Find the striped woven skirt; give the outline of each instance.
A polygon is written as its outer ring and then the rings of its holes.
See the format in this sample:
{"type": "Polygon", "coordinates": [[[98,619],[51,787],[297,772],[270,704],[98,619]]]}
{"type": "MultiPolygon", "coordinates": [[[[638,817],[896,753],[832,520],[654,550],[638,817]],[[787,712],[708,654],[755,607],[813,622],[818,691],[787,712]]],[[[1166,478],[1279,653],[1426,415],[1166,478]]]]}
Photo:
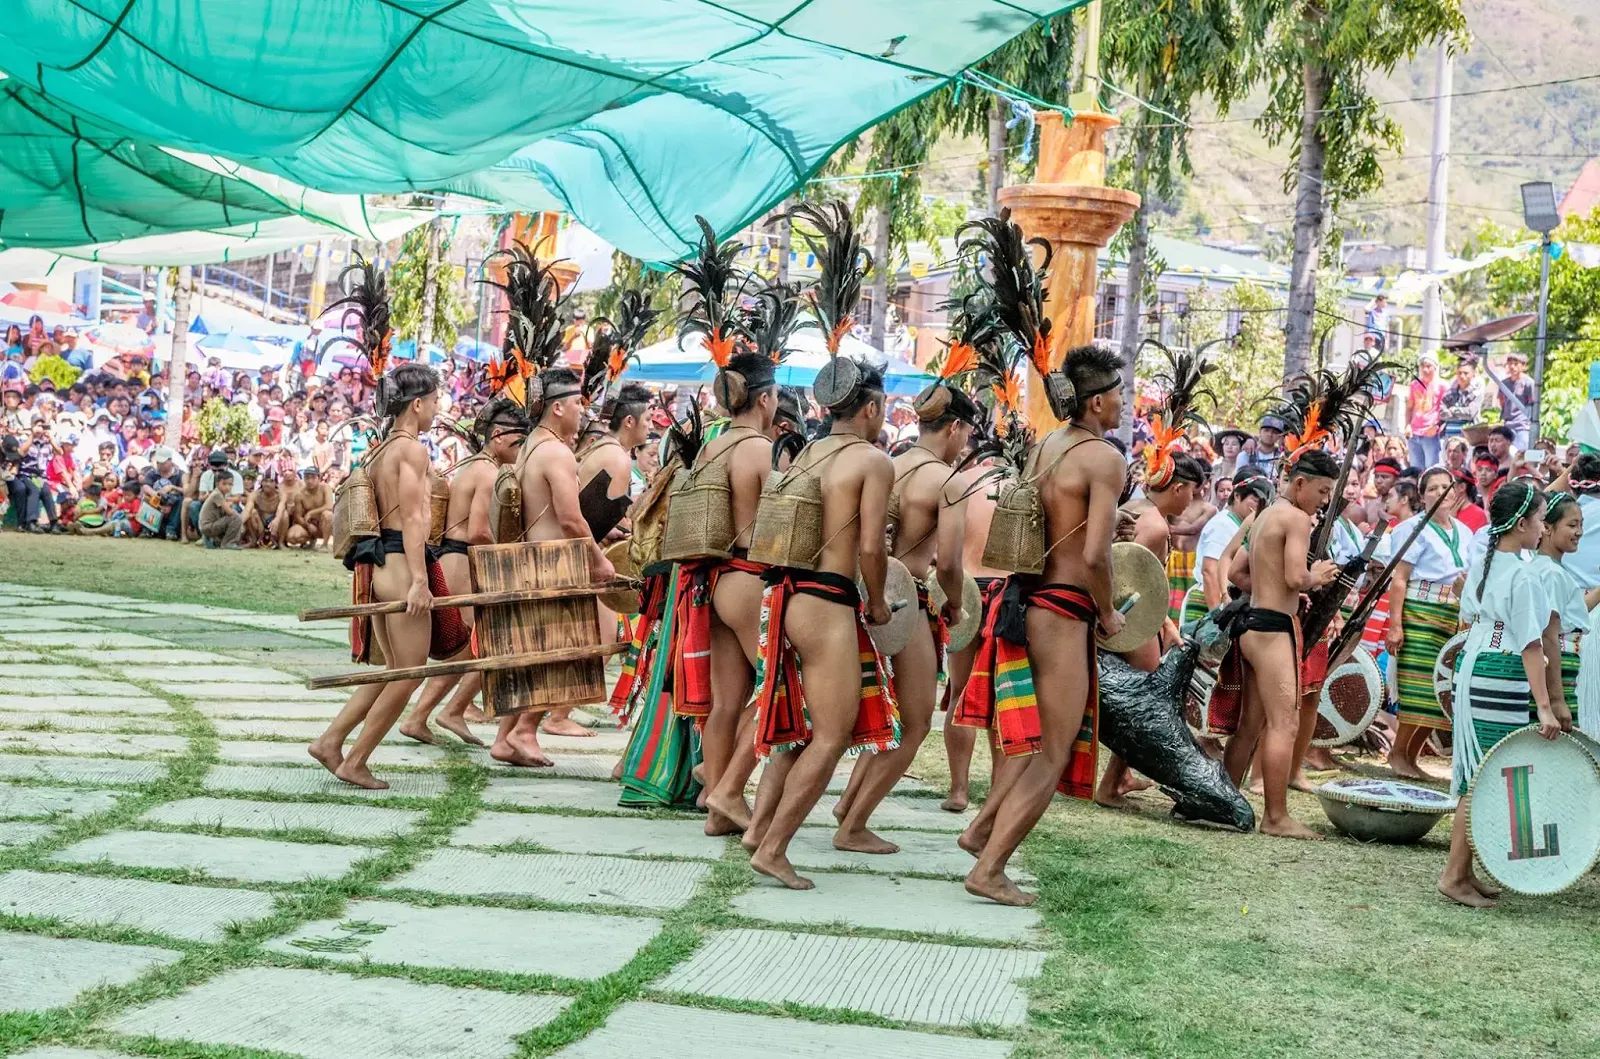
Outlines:
{"type": "Polygon", "coordinates": [[[1456,680],[1456,701],[1464,706],[1455,710],[1452,746],[1452,787],[1457,796],[1464,796],[1483,759],[1500,740],[1535,720],[1537,716],[1521,655],[1483,649],[1472,660],[1470,673],[1457,671],[1456,680]]]}
{"type": "Polygon", "coordinates": [[[1205,601],[1205,597],[1200,585],[1196,584],[1184,594],[1181,610],[1180,625],[1185,625],[1203,618],[1208,612],[1205,601]]]}
{"type": "Polygon", "coordinates": [[[1195,568],[1196,552],[1171,550],[1168,555],[1166,564],[1169,586],[1169,616],[1175,621],[1180,620],[1184,604],[1184,598],[1190,587],[1195,584],[1195,568]]]}
{"type": "Polygon", "coordinates": [[[1459,606],[1458,602],[1426,601],[1409,598],[1405,602],[1402,616],[1404,640],[1398,656],[1399,723],[1445,731],[1451,726],[1438,702],[1434,689],[1434,668],[1441,650],[1459,628],[1459,606]]]}
{"type": "Polygon", "coordinates": [[[1578,723],[1578,676],[1580,667],[1581,633],[1562,633],[1559,638],[1561,653],[1561,673],[1564,696],[1575,725],[1578,723]]]}
{"type": "Polygon", "coordinates": [[[674,581],[665,602],[663,618],[652,632],[655,642],[646,647],[643,693],[639,694],[631,718],[633,729],[624,757],[619,805],[626,807],[692,808],[702,787],[693,777],[693,769],[701,761],[700,738],[692,719],[675,714],[671,684],[670,644],[674,635],[675,593],[678,585],[674,581]]]}

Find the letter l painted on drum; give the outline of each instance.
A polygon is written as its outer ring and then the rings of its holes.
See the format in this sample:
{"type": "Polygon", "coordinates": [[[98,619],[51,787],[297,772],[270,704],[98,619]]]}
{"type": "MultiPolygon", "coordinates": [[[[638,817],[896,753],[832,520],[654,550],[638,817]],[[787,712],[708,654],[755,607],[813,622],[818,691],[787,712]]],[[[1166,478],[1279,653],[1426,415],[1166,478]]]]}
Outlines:
{"type": "Polygon", "coordinates": [[[1512,861],[1560,856],[1558,824],[1548,823],[1543,826],[1544,847],[1535,846],[1529,779],[1532,769],[1530,764],[1501,769],[1506,781],[1509,810],[1512,822],[1511,843],[1508,859],[1512,861]]]}

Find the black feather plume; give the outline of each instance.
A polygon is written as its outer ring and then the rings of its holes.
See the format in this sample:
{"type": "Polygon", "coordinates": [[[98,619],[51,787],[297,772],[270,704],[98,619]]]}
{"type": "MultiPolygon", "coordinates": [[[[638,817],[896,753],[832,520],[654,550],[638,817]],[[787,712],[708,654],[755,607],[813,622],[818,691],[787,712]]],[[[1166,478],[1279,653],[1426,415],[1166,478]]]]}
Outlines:
{"type": "Polygon", "coordinates": [[[353,262],[342,270],[338,278],[338,286],[345,294],[328,308],[346,307],[341,319],[341,326],[348,329],[353,324],[361,330],[359,345],[375,379],[387,370],[390,349],[393,339],[391,312],[385,275],[357,252],[353,262]]]}
{"type": "Polygon", "coordinates": [[[1385,361],[1364,362],[1356,358],[1341,374],[1324,368],[1298,379],[1291,385],[1276,412],[1289,427],[1289,432],[1301,439],[1302,444],[1314,443],[1311,437],[1321,431],[1335,433],[1347,444],[1359,433],[1368,416],[1384,375],[1398,370],[1399,364],[1385,361]]]}
{"type": "Polygon", "coordinates": [[[661,405],[672,419],[672,423],[667,432],[669,458],[674,452],[686,468],[692,468],[705,442],[704,427],[699,408],[699,393],[690,404],[688,414],[681,420],[674,415],[671,407],[663,401],[661,405]]]}
{"type": "Polygon", "coordinates": [[[775,364],[783,363],[789,353],[789,342],[796,331],[815,324],[801,317],[802,303],[799,284],[773,282],[755,292],[755,304],[741,314],[741,337],[758,353],[769,358],[775,364]]]}
{"type": "Polygon", "coordinates": [[[799,233],[819,263],[819,276],[815,284],[805,292],[822,332],[829,354],[837,355],[842,340],[854,324],[864,278],[874,265],[871,254],[862,247],[861,239],[847,205],[835,202],[801,203],[791,211],[791,216],[805,221],[814,232],[800,227],[799,233]]]}
{"type": "Polygon", "coordinates": [[[957,253],[980,255],[986,267],[979,269],[987,299],[977,327],[1008,334],[1041,374],[1047,374],[1054,367],[1050,362],[1050,321],[1045,312],[1045,274],[1051,258],[1049,243],[1042,239],[1025,239],[1020,226],[1010,221],[1010,209],[1002,209],[999,217],[980,218],[957,229],[957,253]],[[1033,263],[1033,247],[1043,248],[1044,263],[1036,268],[1033,263]]]}
{"type": "Polygon", "coordinates": [[[718,243],[717,234],[703,217],[695,216],[703,232],[695,257],[671,266],[684,280],[683,296],[688,303],[680,315],[680,337],[692,334],[702,335],[714,362],[724,368],[732,354],[738,319],[740,301],[749,277],[735,265],[735,259],[746,248],[735,239],[718,243]]]}
{"type": "Polygon", "coordinates": [[[564,310],[567,300],[561,293],[560,283],[554,271],[555,262],[541,262],[526,245],[514,242],[511,247],[488,256],[487,261],[504,258],[505,282],[486,279],[479,281],[504,291],[508,300],[507,346],[521,358],[532,373],[537,374],[562,362],[565,327],[564,310]]]}

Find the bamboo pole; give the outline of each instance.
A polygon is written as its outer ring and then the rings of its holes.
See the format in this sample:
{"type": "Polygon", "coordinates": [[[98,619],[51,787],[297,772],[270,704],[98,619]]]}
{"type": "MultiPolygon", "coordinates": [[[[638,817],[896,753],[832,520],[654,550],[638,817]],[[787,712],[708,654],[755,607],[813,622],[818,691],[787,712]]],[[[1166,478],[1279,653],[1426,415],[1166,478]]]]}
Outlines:
{"type": "MultiPolygon", "coordinates": [[[[615,580],[583,585],[464,594],[430,598],[429,609],[443,609],[470,606],[482,606],[594,596],[612,591],[637,589],[641,587],[639,582],[628,579],[615,580]]],[[[304,610],[298,616],[302,622],[402,613],[406,608],[406,601],[400,600],[304,610]]]]}
{"type": "Polygon", "coordinates": [[[441,676],[493,671],[611,656],[629,648],[628,642],[577,647],[499,657],[427,664],[393,669],[373,669],[307,679],[306,688],[313,690],[407,680],[418,680],[441,676]]]}

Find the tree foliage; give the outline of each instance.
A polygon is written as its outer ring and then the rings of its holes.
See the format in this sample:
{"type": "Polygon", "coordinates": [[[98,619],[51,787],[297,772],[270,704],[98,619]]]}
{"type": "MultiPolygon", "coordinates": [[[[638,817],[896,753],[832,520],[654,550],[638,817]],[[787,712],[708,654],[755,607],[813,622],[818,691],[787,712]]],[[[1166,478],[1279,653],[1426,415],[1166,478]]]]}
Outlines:
{"type": "Polygon", "coordinates": [[[440,230],[437,249],[430,264],[428,241],[429,225],[422,225],[406,234],[392,269],[389,282],[393,323],[399,339],[417,338],[422,330],[426,282],[431,271],[435,278],[435,294],[431,341],[447,350],[455,346],[460,330],[471,317],[463,291],[463,269],[450,261],[451,240],[447,230],[440,230]]]}
{"type": "MultiPolygon", "coordinates": [[[[1547,325],[1546,364],[1541,399],[1541,433],[1559,437],[1567,436],[1578,409],[1587,398],[1589,366],[1600,360],[1600,268],[1584,268],[1563,252],[1551,262],[1547,325]]],[[[1482,270],[1482,300],[1478,305],[1479,315],[1465,322],[1473,324],[1515,313],[1537,311],[1540,264],[1537,252],[1503,259],[1482,270]]],[[[1600,243],[1600,207],[1585,217],[1571,217],[1551,235],[1558,244],[1569,242],[1600,243]]],[[[1483,222],[1464,251],[1466,257],[1484,249],[1527,241],[1527,233],[1483,222]]],[[[1508,343],[1497,343],[1492,354],[1499,355],[1514,347],[1527,355],[1531,371],[1535,347],[1535,327],[1529,326],[1508,343]]]]}
{"type": "Polygon", "coordinates": [[[1209,349],[1206,360],[1215,367],[1208,380],[1216,402],[1205,412],[1213,426],[1241,426],[1252,430],[1269,400],[1276,395],[1284,374],[1283,303],[1274,293],[1246,279],[1217,291],[1204,284],[1190,295],[1187,319],[1187,344],[1194,347],[1215,339],[1231,339],[1209,349]]]}
{"type": "Polygon", "coordinates": [[[622,293],[628,290],[641,290],[646,296],[649,306],[661,312],[646,334],[643,344],[648,345],[675,333],[678,301],[681,289],[681,277],[674,271],[653,269],[643,262],[620,251],[614,251],[612,261],[612,277],[609,285],[594,293],[591,316],[610,317],[615,312],[622,293]]]}

